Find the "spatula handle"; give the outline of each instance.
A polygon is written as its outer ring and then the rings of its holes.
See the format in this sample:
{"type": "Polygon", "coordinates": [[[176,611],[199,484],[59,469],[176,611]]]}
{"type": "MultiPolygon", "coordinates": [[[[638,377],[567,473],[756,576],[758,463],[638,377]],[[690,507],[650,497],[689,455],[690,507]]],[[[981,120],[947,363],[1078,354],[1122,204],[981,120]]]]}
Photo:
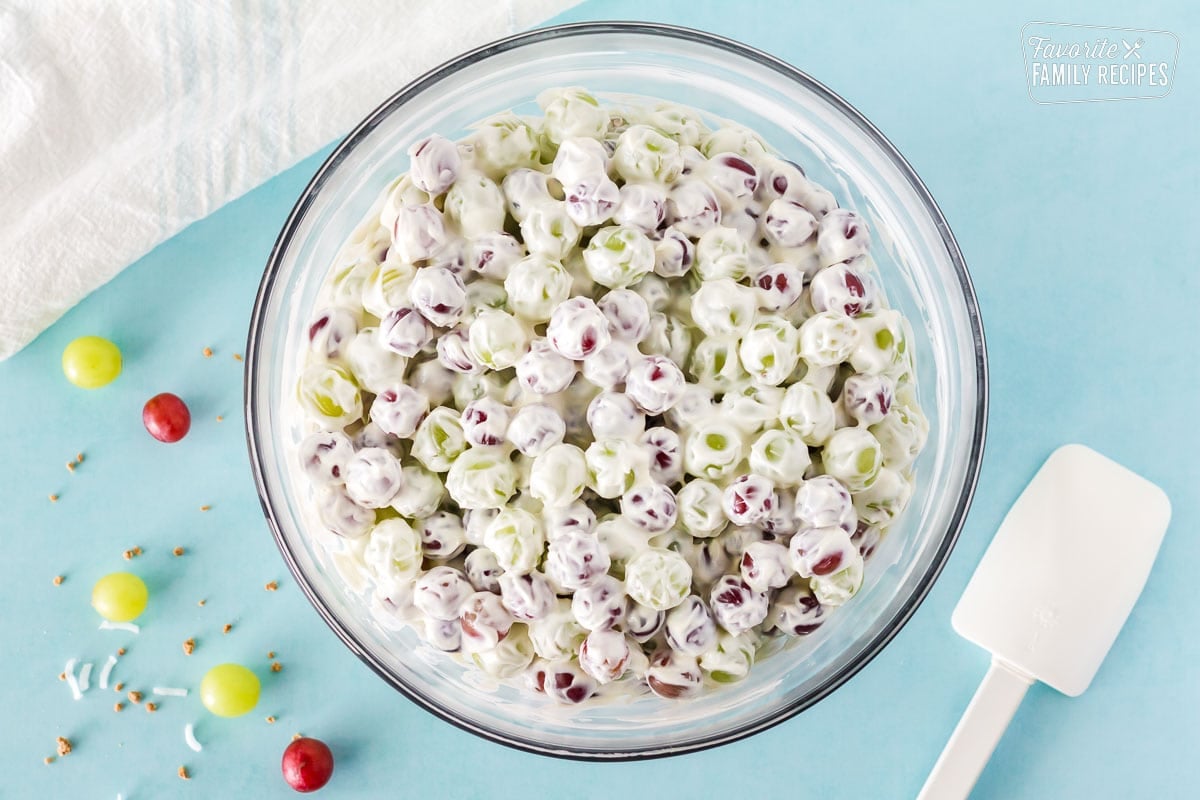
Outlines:
{"type": "Polygon", "coordinates": [[[935,765],[919,795],[917,800],[964,800],[969,794],[1034,679],[994,656],[989,669],[935,765]]]}

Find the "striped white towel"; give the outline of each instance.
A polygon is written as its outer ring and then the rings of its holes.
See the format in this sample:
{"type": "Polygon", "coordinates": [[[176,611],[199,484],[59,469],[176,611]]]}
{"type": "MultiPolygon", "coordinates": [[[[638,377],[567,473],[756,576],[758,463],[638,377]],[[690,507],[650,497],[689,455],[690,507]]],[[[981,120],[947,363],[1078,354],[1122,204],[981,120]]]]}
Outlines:
{"type": "Polygon", "coordinates": [[[204,2],[152,0],[13,0],[0,5],[0,281],[0,361],[15,353],[77,302],[162,241],[347,132],[360,119],[410,79],[462,51],[545,20],[578,0],[243,0],[204,2]]]}

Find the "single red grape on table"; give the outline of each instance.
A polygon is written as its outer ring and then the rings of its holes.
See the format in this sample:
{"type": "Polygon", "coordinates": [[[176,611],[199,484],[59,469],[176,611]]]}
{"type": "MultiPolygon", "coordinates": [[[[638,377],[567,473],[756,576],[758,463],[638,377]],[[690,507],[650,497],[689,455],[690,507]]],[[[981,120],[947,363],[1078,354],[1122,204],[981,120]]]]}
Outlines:
{"type": "Polygon", "coordinates": [[[291,742],[285,750],[282,759],[282,771],[285,779],[291,788],[304,793],[315,791],[326,785],[332,774],[334,767],[333,755],[328,746],[320,740],[306,737],[302,737],[291,742]]]}
{"type": "Polygon", "coordinates": [[[190,429],[191,417],[188,407],[180,397],[170,393],[161,393],[151,398],[143,408],[142,419],[147,431],[156,439],[165,443],[173,443],[183,439],[190,429]]]}

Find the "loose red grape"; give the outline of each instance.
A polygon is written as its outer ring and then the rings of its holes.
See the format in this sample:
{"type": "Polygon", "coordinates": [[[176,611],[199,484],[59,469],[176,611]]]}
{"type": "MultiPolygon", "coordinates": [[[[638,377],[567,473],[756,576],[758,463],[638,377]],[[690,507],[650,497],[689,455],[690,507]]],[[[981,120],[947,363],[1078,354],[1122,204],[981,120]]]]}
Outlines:
{"type": "Polygon", "coordinates": [[[299,792],[305,793],[319,790],[330,780],[334,767],[334,759],[329,747],[320,740],[306,737],[302,737],[291,742],[285,750],[282,759],[282,771],[284,778],[290,787],[299,792]]]}
{"type": "Polygon", "coordinates": [[[173,443],[182,439],[190,429],[191,417],[187,406],[182,399],[172,393],[161,393],[151,398],[144,406],[142,416],[143,423],[149,433],[157,440],[167,443],[173,443]]]}

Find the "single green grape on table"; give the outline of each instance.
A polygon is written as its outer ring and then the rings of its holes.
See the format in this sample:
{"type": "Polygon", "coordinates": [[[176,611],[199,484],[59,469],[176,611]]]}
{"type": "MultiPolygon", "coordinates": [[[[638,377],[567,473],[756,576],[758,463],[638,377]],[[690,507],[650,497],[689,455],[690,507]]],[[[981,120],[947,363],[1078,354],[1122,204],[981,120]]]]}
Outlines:
{"type": "Polygon", "coordinates": [[[260,682],[254,672],[240,664],[226,663],[211,668],[205,675],[201,682],[200,691],[202,701],[207,709],[215,715],[223,717],[237,717],[250,712],[257,704],[260,692],[260,682]]]}
{"type": "Polygon", "coordinates": [[[62,358],[62,366],[64,373],[69,381],[80,388],[93,389],[107,385],[118,377],[122,368],[122,358],[120,350],[112,341],[96,336],[84,336],[73,340],[64,350],[62,358]]]}
{"type": "Polygon", "coordinates": [[[136,618],[144,612],[148,601],[148,590],[145,584],[138,576],[124,572],[115,572],[102,577],[94,586],[92,594],[92,605],[101,616],[112,622],[128,622],[136,618]]]}

